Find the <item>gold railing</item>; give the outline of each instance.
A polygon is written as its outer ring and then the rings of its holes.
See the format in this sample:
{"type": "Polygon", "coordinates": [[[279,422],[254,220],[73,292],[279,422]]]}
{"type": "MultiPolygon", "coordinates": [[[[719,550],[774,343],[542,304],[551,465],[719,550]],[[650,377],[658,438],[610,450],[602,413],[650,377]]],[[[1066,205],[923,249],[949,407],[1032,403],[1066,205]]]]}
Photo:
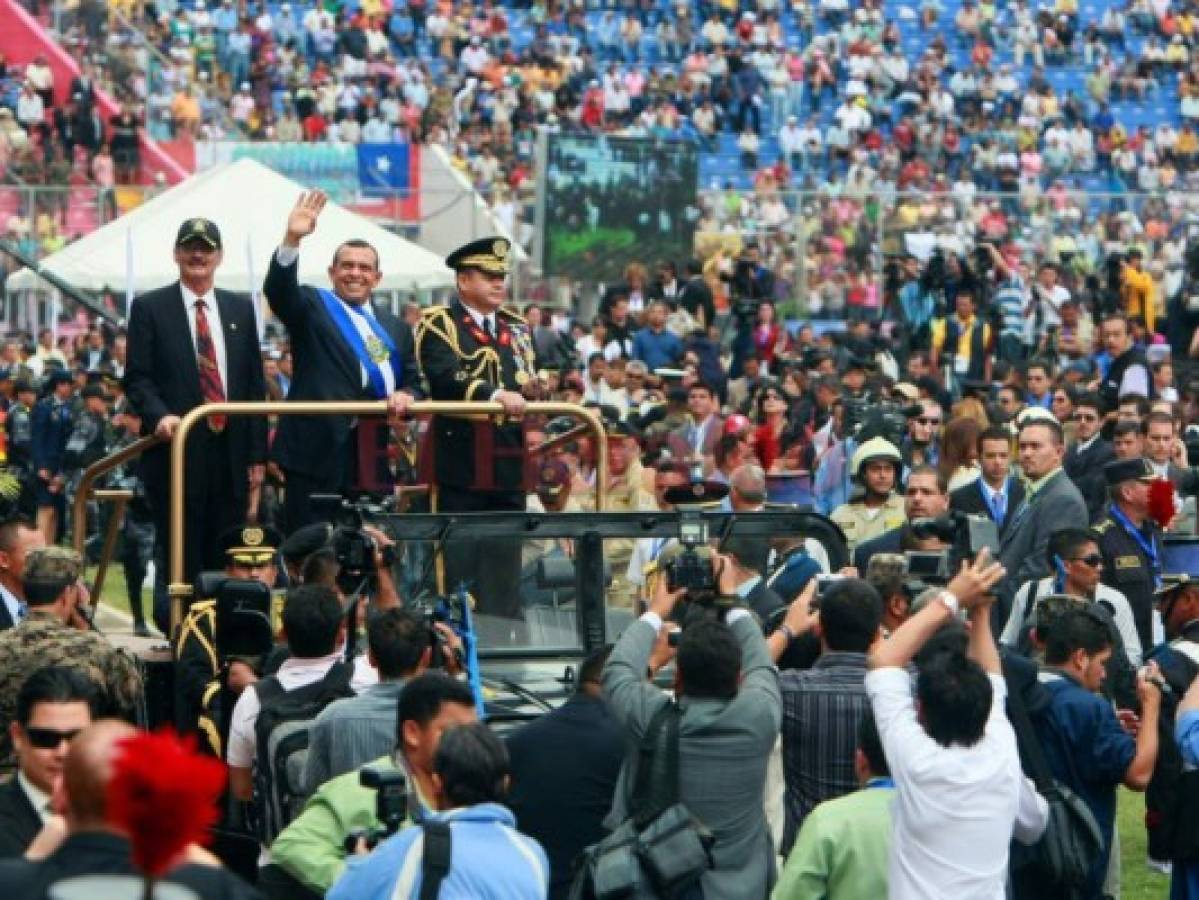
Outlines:
{"type": "MultiPolygon", "coordinates": [[[[384,401],[344,402],[316,402],[288,401],[259,403],[235,402],[207,404],[193,409],[183,416],[171,442],[170,455],[169,589],[171,600],[171,627],[173,632],[181,619],[184,600],[191,595],[191,585],[184,582],[184,469],[186,441],[192,429],[203,419],[211,415],[236,416],[263,415],[309,415],[386,416],[388,404],[384,401]]],[[[575,404],[548,402],[531,402],[526,405],[525,415],[566,415],[584,420],[596,438],[596,509],[605,509],[608,477],[608,453],[602,421],[595,411],[575,404]]],[[[467,402],[421,401],[410,406],[410,414],[504,415],[503,407],[497,402],[467,402]]]]}

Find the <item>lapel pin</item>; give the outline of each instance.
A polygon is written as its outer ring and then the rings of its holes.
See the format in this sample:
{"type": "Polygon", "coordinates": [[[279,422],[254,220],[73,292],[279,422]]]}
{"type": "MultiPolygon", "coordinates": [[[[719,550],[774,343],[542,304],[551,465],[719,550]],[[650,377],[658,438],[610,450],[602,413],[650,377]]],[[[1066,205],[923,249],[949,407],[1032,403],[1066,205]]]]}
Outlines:
{"type": "Polygon", "coordinates": [[[235,331],[237,330],[237,326],[234,322],[230,324],[230,329],[231,331],[235,331]]]}

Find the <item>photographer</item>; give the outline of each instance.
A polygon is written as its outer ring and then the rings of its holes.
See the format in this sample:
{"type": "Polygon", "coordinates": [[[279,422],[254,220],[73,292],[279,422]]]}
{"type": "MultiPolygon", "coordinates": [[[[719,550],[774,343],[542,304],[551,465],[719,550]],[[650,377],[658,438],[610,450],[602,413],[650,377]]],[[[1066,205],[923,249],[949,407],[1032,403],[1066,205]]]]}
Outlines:
{"type": "Polygon", "coordinates": [[[934,319],[931,326],[931,338],[933,355],[952,375],[947,381],[948,385],[959,384],[964,380],[989,382],[991,378],[991,356],[992,338],[991,327],[977,315],[976,296],[971,288],[963,287],[957,291],[954,301],[954,315],[934,319]]]}
{"type": "MultiPolygon", "coordinates": [[[[377,792],[362,785],[360,771],[343,774],[324,783],[308,801],[300,815],[277,836],[271,848],[272,861],[292,882],[291,890],[268,893],[272,900],[295,900],[303,889],[321,897],[335,884],[345,868],[347,839],[357,840],[355,832],[381,829],[377,792]]],[[[398,699],[393,752],[372,762],[371,767],[383,771],[402,770],[407,777],[408,795],[404,826],[420,820],[434,807],[433,761],[443,733],[448,727],[477,721],[474,699],[468,686],[436,672],[425,672],[409,681],[398,699]]]]}
{"type": "Polygon", "coordinates": [[[330,900],[397,900],[440,895],[425,882],[436,876],[447,896],[464,896],[481,900],[544,897],[548,886],[548,861],[539,843],[516,831],[514,816],[501,802],[506,798],[509,780],[509,757],[503,744],[484,724],[474,723],[449,727],[443,735],[434,759],[432,782],[439,813],[387,840],[366,858],[350,862],[345,873],[327,895],[330,900]],[[440,849],[442,872],[433,865],[434,847],[440,849]],[[442,840],[432,844],[435,825],[441,824],[442,840]]]}
{"type": "Polygon", "coordinates": [[[380,680],[356,696],[335,701],[318,715],[311,729],[304,771],[303,782],[310,794],[331,778],[356,769],[388,751],[394,742],[396,722],[396,703],[407,681],[429,668],[439,643],[446,673],[457,676],[461,671],[462,641],[445,622],[430,623],[415,612],[400,608],[390,608],[371,615],[367,620],[368,660],[380,680]]]}
{"type": "MultiPolygon", "coordinates": [[[[733,607],[721,621],[694,610],[694,620],[683,629],[677,650],[674,692],[681,701],[679,764],[679,801],[710,830],[716,841],[712,850],[713,866],[704,873],[700,883],[706,898],[766,896],[775,877],[775,862],[764,811],[764,790],[767,762],[780,730],[781,704],[778,679],[759,626],[747,609],[733,607]]],[[[664,622],[673,616],[686,591],[670,591],[666,579],[659,579],[647,612],[623,633],[603,673],[604,694],[635,748],[657,713],[670,699],[645,677],[664,622]]],[[[638,755],[634,748],[621,774],[614,808],[607,823],[614,828],[626,820],[628,794],[638,755]]],[[[714,561],[718,578],[727,562],[718,555],[714,561]]],[[[663,663],[675,654],[667,652],[660,658],[663,663]]]]}

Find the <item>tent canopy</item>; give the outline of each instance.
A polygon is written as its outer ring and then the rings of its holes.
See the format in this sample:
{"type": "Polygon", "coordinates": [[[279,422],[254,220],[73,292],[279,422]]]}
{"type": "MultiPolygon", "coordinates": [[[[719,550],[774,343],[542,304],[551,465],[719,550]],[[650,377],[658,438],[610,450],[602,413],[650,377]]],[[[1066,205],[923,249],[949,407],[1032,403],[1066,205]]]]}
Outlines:
{"type": "MultiPolygon", "coordinates": [[[[133,291],[140,293],[177,280],[178,271],[173,259],[173,243],[181,222],[197,216],[213,219],[221,231],[224,256],[215,276],[217,287],[251,294],[260,290],[271,256],[283,237],[287,217],[304,187],[251,159],[240,159],[199,173],[42,261],[42,267],[80,289],[95,292],[107,290],[123,293],[130,283],[128,272],[131,268],[133,291]]],[[[438,256],[329,201],[323,211],[316,231],[302,242],[299,281],[328,288],[327,269],[336,248],[346,239],[359,238],[368,241],[379,251],[382,276],[378,290],[418,291],[452,286],[453,274],[438,256]]],[[[38,275],[26,268],[8,278],[9,289],[28,289],[38,286],[38,275]]]]}

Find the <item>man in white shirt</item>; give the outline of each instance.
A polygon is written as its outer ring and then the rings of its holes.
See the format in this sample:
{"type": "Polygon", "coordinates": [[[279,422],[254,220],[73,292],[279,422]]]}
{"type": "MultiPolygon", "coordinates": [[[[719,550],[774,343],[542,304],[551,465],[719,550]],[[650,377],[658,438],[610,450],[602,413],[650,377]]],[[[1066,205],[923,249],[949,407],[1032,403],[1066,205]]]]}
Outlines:
{"type": "Polygon", "coordinates": [[[803,165],[804,137],[804,130],[799,127],[797,117],[792,115],[787,117],[786,122],[778,132],[778,141],[780,149],[786,156],[790,165],[793,170],[801,170],[803,165]]]}
{"type": "MultiPolygon", "coordinates": [[[[289,591],[282,613],[283,634],[292,655],[283,662],[274,676],[285,691],[289,692],[322,680],[344,656],[337,649],[345,639],[345,618],[335,590],[323,585],[307,583],[289,591]]],[[[231,791],[238,800],[249,801],[253,796],[253,772],[258,751],[256,725],[261,706],[258,692],[268,678],[246,687],[233,709],[226,753],[229,770],[231,791]]]]}
{"type": "Polygon", "coordinates": [[[871,651],[865,685],[896,785],[893,834],[888,876],[889,896],[893,900],[932,900],[967,897],[1000,900],[1005,897],[1010,839],[1033,843],[1046,828],[1049,808],[1022,773],[1014,733],[1004,711],[1006,688],[990,624],[991,589],[1001,580],[1005,570],[984,551],[958,574],[942,592],[871,651]],[[970,626],[968,654],[948,648],[923,661],[917,675],[915,697],[906,667],[927,641],[955,618],[960,608],[969,610],[970,626]]]}

